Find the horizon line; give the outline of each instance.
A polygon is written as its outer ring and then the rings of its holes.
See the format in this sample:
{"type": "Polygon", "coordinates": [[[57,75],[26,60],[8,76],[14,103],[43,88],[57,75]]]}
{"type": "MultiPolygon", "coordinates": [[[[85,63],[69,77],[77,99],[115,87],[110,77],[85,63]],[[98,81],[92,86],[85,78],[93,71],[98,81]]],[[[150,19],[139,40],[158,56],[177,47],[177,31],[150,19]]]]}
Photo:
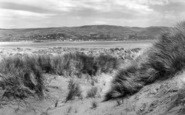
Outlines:
{"type": "Polygon", "coordinates": [[[145,26],[147,27],[139,26],[125,26],[113,25],[109,24],[111,25],[107,24],[96,24],[98,25],[94,24],[90,24],[92,25],[86,25],[72,26],[58,26],[44,27],[27,27],[13,28],[0,28],[0,30],[4,30],[19,29],[42,29],[57,28],[73,28],[78,27],[93,26],[108,26],[123,27],[138,28],[142,28],[157,27],[165,27],[169,28],[170,27],[174,27],[172,26],[145,26]]]}

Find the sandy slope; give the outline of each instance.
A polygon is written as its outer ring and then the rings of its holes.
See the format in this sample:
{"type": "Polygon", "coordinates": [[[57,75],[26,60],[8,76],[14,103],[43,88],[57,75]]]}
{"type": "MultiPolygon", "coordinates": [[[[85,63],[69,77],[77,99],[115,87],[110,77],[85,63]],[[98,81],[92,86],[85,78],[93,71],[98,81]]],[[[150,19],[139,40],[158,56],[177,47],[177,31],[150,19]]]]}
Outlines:
{"type": "Polygon", "coordinates": [[[48,87],[49,92],[47,92],[48,96],[45,100],[41,101],[30,100],[26,100],[31,103],[32,110],[31,108],[20,107],[18,110],[16,105],[7,106],[0,109],[0,114],[3,115],[36,115],[34,114],[41,115],[174,115],[178,114],[179,110],[180,110],[181,106],[170,107],[171,104],[176,97],[179,88],[180,80],[184,75],[178,76],[171,80],[166,81],[162,82],[158,82],[154,84],[146,86],[139,92],[133,96],[126,99],[114,101],[106,102],[102,102],[101,103],[102,99],[101,97],[91,98],[86,98],[80,99],[76,98],[75,100],[64,102],[68,89],[66,87],[69,79],[61,76],[45,75],[48,77],[52,77],[52,79],[48,87]],[[92,108],[92,106],[93,101],[97,103],[97,107],[92,108]],[[167,110],[170,109],[169,111],[167,110]]]}
{"type": "Polygon", "coordinates": [[[101,102],[102,100],[101,98],[89,99],[76,100],[69,102],[68,102],[60,107],[60,106],[48,111],[48,115],[62,115],[60,114],[67,115],[159,115],[163,114],[174,115],[178,114],[180,107],[176,107],[172,108],[168,111],[172,102],[176,97],[176,94],[178,90],[179,79],[177,76],[175,79],[153,84],[145,87],[139,92],[133,96],[123,100],[115,101],[105,102],[101,102]],[[97,102],[97,106],[96,108],[92,108],[92,102],[95,102],[93,101],[97,102]]]}
{"type": "MultiPolygon", "coordinates": [[[[22,101],[13,101],[9,103],[1,102],[0,105],[0,115],[183,115],[183,110],[181,104],[173,104],[175,99],[178,97],[177,93],[183,86],[184,79],[185,73],[180,73],[175,77],[166,81],[157,82],[153,84],[147,86],[142,89],[134,95],[125,99],[118,100],[106,102],[102,102],[103,95],[108,88],[110,81],[115,74],[101,74],[97,77],[98,82],[94,85],[100,89],[98,95],[94,98],[86,98],[85,96],[88,90],[94,86],[90,85],[87,79],[77,79],[77,81],[80,85],[82,92],[82,98],[76,98],[71,101],[65,102],[65,99],[69,90],[68,89],[68,83],[70,79],[62,76],[46,74],[44,75],[47,79],[46,84],[47,82],[45,94],[46,95],[45,99],[41,100],[36,100],[33,98],[25,99],[26,103],[22,101]],[[93,103],[96,105],[93,107],[93,103]]],[[[37,53],[45,51],[44,49],[39,49],[43,51],[41,51],[30,49],[21,49],[10,49],[6,50],[6,49],[1,50],[1,55],[14,55],[14,53],[37,53]]],[[[54,49],[50,49],[46,51],[49,51],[57,53],[58,49],[52,50],[54,49]]]]}

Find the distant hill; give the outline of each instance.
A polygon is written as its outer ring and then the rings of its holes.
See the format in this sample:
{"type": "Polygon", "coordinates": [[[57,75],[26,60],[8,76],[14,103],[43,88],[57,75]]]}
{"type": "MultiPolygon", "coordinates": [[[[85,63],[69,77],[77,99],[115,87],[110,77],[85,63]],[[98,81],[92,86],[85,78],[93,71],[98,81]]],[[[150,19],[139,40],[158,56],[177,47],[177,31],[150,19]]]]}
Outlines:
{"type": "Polygon", "coordinates": [[[84,41],[88,41],[93,40],[91,41],[101,40],[105,40],[110,41],[115,40],[113,41],[124,40],[151,40],[155,39],[159,36],[161,32],[169,31],[170,27],[148,27],[144,28],[136,27],[124,27],[120,26],[102,25],[87,25],[89,26],[71,27],[61,27],[45,28],[41,28],[21,29],[0,29],[0,41],[33,41],[52,40],[60,40],[65,41],[63,40],[76,41],[82,40],[84,41]]]}

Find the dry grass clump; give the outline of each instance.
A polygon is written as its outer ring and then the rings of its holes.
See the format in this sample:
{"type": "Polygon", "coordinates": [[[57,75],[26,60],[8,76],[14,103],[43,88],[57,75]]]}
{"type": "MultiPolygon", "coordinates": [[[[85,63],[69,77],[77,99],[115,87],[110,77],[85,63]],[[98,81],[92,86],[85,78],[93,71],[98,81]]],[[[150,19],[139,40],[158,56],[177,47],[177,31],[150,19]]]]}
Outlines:
{"type": "MultiPolygon", "coordinates": [[[[91,76],[95,76],[98,72],[106,72],[104,73],[110,72],[114,69],[117,69],[119,64],[117,58],[115,58],[109,55],[101,55],[97,57],[89,56],[90,55],[86,55],[83,53],[78,52],[74,53],[69,53],[62,56],[53,56],[51,60],[52,69],[49,70],[51,70],[58,74],[66,76],[74,76],[81,77],[82,74],[87,74],[91,76]]],[[[50,64],[49,65],[50,67],[50,64]]]]}
{"type": "Polygon", "coordinates": [[[66,64],[66,63],[63,58],[63,56],[59,55],[55,56],[53,56],[51,61],[52,71],[53,69],[53,74],[63,75],[64,71],[63,70],[64,66],[62,65],[66,64]]]}
{"type": "Polygon", "coordinates": [[[53,67],[52,68],[52,63],[51,63],[53,59],[54,58],[50,55],[36,55],[35,57],[37,62],[35,63],[38,64],[39,68],[40,66],[44,74],[45,73],[55,73],[55,71],[53,67]]]}
{"type": "Polygon", "coordinates": [[[64,58],[63,71],[68,72],[70,76],[71,75],[77,75],[79,78],[81,74],[87,74],[91,76],[95,76],[98,72],[103,72],[105,73],[110,72],[114,69],[117,69],[118,67],[118,62],[117,58],[115,58],[109,55],[101,55],[97,57],[89,56],[90,55],[86,55],[83,53],[77,52],[73,54],[66,54],[63,56],[64,58]]]}
{"type": "Polygon", "coordinates": [[[66,98],[66,102],[70,100],[72,100],[76,97],[81,97],[81,92],[78,82],[77,84],[74,80],[70,79],[68,86],[69,91],[67,97],[66,98]]]}
{"type": "MultiPolygon", "coordinates": [[[[75,53],[70,53],[63,55],[54,55],[56,56],[50,55],[14,55],[10,57],[4,57],[0,62],[0,85],[5,91],[4,95],[3,96],[7,97],[12,96],[16,98],[18,97],[21,98],[25,98],[32,95],[32,96],[37,95],[40,97],[43,97],[44,82],[43,73],[57,74],[62,75],[68,77],[72,77],[74,76],[81,77],[82,74],[87,74],[92,77],[96,75],[99,69],[102,72],[109,72],[117,68],[117,58],[110,57],[105,55],[97,57],[89,56],[84,54],[84,53],[77,52],[75,53]]],[[[73,92],[73,90],[71,90],[77,87],[74,83],[69,89],[73,92]]],[[[71,98],[69,94],[69,99],[71,98]]]]}
{"type": "Polygon", "coordinates": [[[79,77],[81,77],[79,76],[83,73],[84,74],[89,74],[90,76],[95,75],[96,70],[97,69],[93,67],[94,63],[94,57],[88,56],[83,53],[77,52],[73,54],[70,54],[72,53],[66,54],[64,56],[64,60],[66,63],[64,65],[64,71],[68,72],[70,76],[75,75],[79,77]]]}
{"type": "Polygon", "coordinates": [[[180,25],[182,26],[179,26],[175,29],[171,30],[171,32],[162,34],[161,37],[158,42],[153,45],[153,47],[152,47],[141,56],[136,59],[132,64],[132,65],[125,69],[119,71],[115,77],[115,78],[112,83],[112,86],[110,90],[106,95],[105,97],[105,101],[111,99],[119,98],[128,96],[133,94],[137,92],[144,86],[148,84],[150,84],[156,81],[157,80],[164,80],[172,77],[177,73],[183,69],[184,69],[185,65],[185,25],[180,25]]]}
{"type": "Polygon", "coordinates": [[[81,73],[87,74],[91,76],[97,75],[96,74],[97,70],[97,66],[95,64],[95,57],[84,55],[86,54],[79,55],[78,53],[79,58],[80,57],[82,64],[83,67],[82,67],[80,71],[81,71],[81,73]]]}
{"type": "Polygon", "coordinates": [[[97,68],[99,69],[100,73],[104,72],[103,73],[111,72],[115,69],[119,69],[118,68],[119,63],[118,65],[118,59],[114,57],[113,57],[110,55],[101,55],[97,57],[95,61],[97,65],[97,68]]]}
{"type": "Polygon", "coordinates": [[[74,76],[81,77],[82,74],[87,74],[91,76],[95,76],[98,72],[106,72],[104,73],[110,72],[114,69],[117,69],[119,64],[118,63],[118,59],[109,55],[101,55],[97,57],[90,56],[80,52],[75,52],[77,53],[69,53],[62,55],[51,56],[49,57],[43,58],[39,57],[41,60],[42,58],[45,63],[43,65],[43,61],[40,65],[45,72],[48,73],[48,72],[61,75],[68,76],[74,76]]]}
{"type": "Polygon", "coordinates": [[[97,87],[93,87],[87,92],[87,96],[85,97],[90,98],[95,98],[97,94],[98,90],[98,88],[97,87]]]}
{"type": "Polygon", "coordinates": [[[3,58],[0,63],[0,68],[1,78],[0,85],[5,92],[4,91],[3,97],[9,97],[20,98],[22,99],[31,95],[33,96],[37,95],[41,98],[43,95],[43,89],[44,87],[43,82],[43,78],[41,70],[39,66],[35,64],[35,60],[34,57],[30,57],[26,56],[22,57],[23,56],[12,56],[14,57],[3,58]]]}
{"type": "Polygon", "coordinates": [[[91,109],[95,109],[99,106],[98,105],[96,101],[94,101],[90,104],[92,104],[91,107],[91,109]]]}

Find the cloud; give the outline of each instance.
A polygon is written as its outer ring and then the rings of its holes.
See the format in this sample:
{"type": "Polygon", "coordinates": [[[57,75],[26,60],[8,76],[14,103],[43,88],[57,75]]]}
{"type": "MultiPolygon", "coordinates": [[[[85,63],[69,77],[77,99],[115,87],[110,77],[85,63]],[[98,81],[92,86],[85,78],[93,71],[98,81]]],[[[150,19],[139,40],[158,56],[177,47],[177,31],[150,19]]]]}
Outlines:
{"type": "Polygon", "coordinates": [[[185,2],[175,1],[177,2],[172,1],[174,2],[168,2],[167,4],[159,5],[153,4],[155,5],[150,5],[150,6],[152,9],[161,13],[169,12],[173,13],[177,14],[175,13],[180,13],[185,11],[185,2]]]}
{"type": "Polygon", "coordinates": [[[139,0],[99,0],[21,0],[17,1],[13,0],[0,0],[1,5],[0,6],[2,8],[19,10],[23,10],[35,12],[46,13],[52,11],[60,11],[60,13],[64,11],[72,11],[82,9],[89,9],[101,12],[109,12],[113,10],[115,11],[117,10],[121,11],[123,9],[128,9],[134,11],[141,12],[149,12],[153,11],[146,5],[141,2],[138,2],[139,0]]]}
{"type": "Polygon", "coordinates": [[[185,8],[185,0],[0,0],[0,22],[1,20],[0,28],[5,27],[5,28],[18,27],[38,27],[61,26],[76,26],[90,24],[106,24],[126,26],[154,26],[159,25],[166,26],[170,26],[174,24],[180,20],[185,18],[184,14],[185,8]]]}
{"type": "Polygon", "coordinates": [[[22,11],[27,11],[37,13],[50,13],[54,12],[54,11],[46,9],[39,7],[27,5],[20,4],[8,2],[4,2],[0,4],[2,5],[0,7],[3,9],[17,10],[22,11]]]}
{"type": "Polygon", "coordinates": [[[3,28],[19,28],[34,27],[45,26],[43,25],[39,25],[42,23],[50,16],[52,15],[50,14],[42,14],[42,15],[39,13],[26,11],[18,10],[2,9],[1,8],[0,19],[0,27],[3,28]]]}
{"type": "Polygon", "coordinates": [[[118,6],[123,6],[129,9],[137,11],[141,13],[153,12],[152,11],[152,9],[151,9],[146,5],[144,1],[138,0],[115,0],[113,3],[118,6]]]}

